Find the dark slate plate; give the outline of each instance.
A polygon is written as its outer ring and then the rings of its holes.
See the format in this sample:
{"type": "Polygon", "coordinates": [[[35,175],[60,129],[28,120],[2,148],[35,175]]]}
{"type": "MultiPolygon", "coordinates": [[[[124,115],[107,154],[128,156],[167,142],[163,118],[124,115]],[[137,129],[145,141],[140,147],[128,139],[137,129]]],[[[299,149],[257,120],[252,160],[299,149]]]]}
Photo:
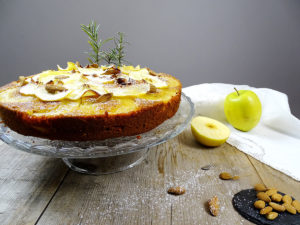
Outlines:
{"type": "MultiPolygon", "coordinates": [[[[257,199],[256,195],[256,191],[253,189],[246,189],[248,190],[243,190],[234,195],[233,200],[232,198],[232,203],[235,209],[245,218],[250,221],[259,225],[300,225],[300,214],[293,215],[287,212],[281,212],[275,220],[269,220],[265,218],[265,216],[259,214],[259,210],[255,208],[254,208],[253,204],[257,199]]],[[[279,193],[283,195],[285,194],[283,193],[277,192],[279,193]]]]}

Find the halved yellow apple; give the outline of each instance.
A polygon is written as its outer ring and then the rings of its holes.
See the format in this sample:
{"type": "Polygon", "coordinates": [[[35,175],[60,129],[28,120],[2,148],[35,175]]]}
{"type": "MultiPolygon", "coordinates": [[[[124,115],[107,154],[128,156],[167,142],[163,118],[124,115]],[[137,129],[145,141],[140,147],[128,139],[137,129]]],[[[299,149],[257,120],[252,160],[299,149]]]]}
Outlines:
{"type": "Polygon", "coordinates": [[[206,146],[213,147],[219,146],[225,142],[228,138],[230,134],[230,129],[222,123],[216,120],[207,117],[197,116],[192,120],[191,125],[191,130],[194,136],[198,142],[206,146]]]}

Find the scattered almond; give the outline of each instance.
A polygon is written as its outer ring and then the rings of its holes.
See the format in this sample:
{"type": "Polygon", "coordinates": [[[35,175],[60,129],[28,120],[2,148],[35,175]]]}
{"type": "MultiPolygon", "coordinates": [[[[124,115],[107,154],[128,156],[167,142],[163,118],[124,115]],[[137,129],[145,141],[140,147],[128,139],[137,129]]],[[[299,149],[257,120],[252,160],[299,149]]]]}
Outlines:
{"type": "Polygon", "coordinates": [[[269,196],[265,193],[264,192],[260,192],[258,193],[257,194],[257,198],[264,201],[269,203],[270,201],[271,203],[271,200],[269,196]]]}
{"type": "Polygon", "coordinates": [[[270,202],[269,205],[275,210],[279,212],[284,212],[286,210],[285,206],[272,202],[270,202]]]}
{"type": "Polygon", "coordinates": [[[219,210],[220,206],[219,205],[219,201],[217,196],[215,196],[209,200],[208,203],[209,208],[210,212],[213,216],[217,216],[219,214],[219,210]]]}
{"type": "Polygon", "coordinates": [[[186,192],[185,188],[181,187],[177,186],[179,187],[173,187],[169,188],[167,192],[170,194],[175,195],[181,195],[185,193],[186,192]]]}
{"type": "Polygon", "coordinates": [[[263,215],[264,215],[272,211],[274,209],[270,206],[268,206],[260,210],[260,214],[263,215]]]}
{"type": "Polygon", "coordinates": [[[274,188],[272,188],[268,190],[265,192],[268,196],[271,196],[277,193],[277,190],[274,188]]]}
{"type": "Polygon", "coordinates": [[[258,200],[254,202],[254,207],[258,209],[262,209],[265,208],[265,202],[261,200],[258,200]]]}
{"type": "Polygon", "coordinates": [[[276,212],[270,212],[266,214],[266,218],[269,220],[273,220],[278,217],[278,213],[276,212]]]}
{"type": "Polygon", "coordinates": [[[291,196],[287,195],[284,195],[282,199],[283,202],[286,203],[291,204],[292,203],[292,199],[291,196]]]}
{"type": "Polygon", "coordinates": [[[268,189],[264,186],[266,185],[260,184],[256,184],[254,188],[256,191],[261,192],[265,191],[268,189]]]}
{"type": "Polygon", "coordinates": [[[223,172],[219,174],[219,178],[223,180],[229,180],[233,178],[232,175],[227,172],[223,172]]]}
{"type": "Polygon", "coordinates": [[[271,197],[272,200],[276,202],[281,202],[282,198],[282,195],[278,194],[277,192],[275,195],[274,193],[271,197]]]}
{"type": "Polygon", "coordinates": [[[292,203],[292,206],[296,209],[299,214],[300,212],[300,202],[298,200],[294,200],[292,203]]]}
{"type": "Polygon", "coordinates": [[[284,203],[283,206],[287,209],[285,210],[292,214],[296,214],[297,213],[295,208],[290,204],[288,203],[284,203]]]}

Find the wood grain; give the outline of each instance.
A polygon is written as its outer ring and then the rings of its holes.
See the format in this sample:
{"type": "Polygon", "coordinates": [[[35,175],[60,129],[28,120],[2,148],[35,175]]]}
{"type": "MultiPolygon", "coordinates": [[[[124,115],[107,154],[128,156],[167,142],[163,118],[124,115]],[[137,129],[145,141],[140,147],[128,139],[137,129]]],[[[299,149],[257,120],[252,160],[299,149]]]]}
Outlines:
{"type": "Polygon", "coordinates": [[[194,142],[189,131],[185,131],[178,137],[156,148],[150,150],[147,160],[135,168],[117,174],[94,177],[71,172],[68,176],[37,224],[158,224],[252,224],[238,215],[234,210],[231,203],[232,196],[241,189],[250,188],[256,183],[260,181],[259,177],[246,156],[230,146],[226,144],[218,148],[207,149],[194,142]],[[206,201],[214,195],[218,196],[221,202],[221,212],[219,217],[213,217],[207,212],[206,201]],[[219,172],[227,171],[242,176],[241,180],[235,181],[223,181],[218,178],[219,172]],[[173,185],[185,187],[187,191],[183,196],[174,196],[167,194],[167,189],[173,185]],[[214,168],[208,171],[204,171],[199,168],[207,164],[215,164],[214,168]]]}
{"type": "Polygon", "coordinates": [[[40,225],[97,224],[160,224],[164,225],[215,224],[229,225],[238,224],[253,224],[244,219],[233,209],[231,201],[234,194],[243,189],[252,188],[254,184],[259,183],[277,187],[281,190],[299,198],[300,183],[246,155],[230,145],[225,144],[217,148],[207,148],[196,143],[188,128],[177,137],[157,147],[150,149],[148,157],[140,165],[128,170],[110,175],[96,176],[83,175],[69,170],[64,166],[60,160],[46,158],[17,151],[3,144],[0,145],[0,192],[0,224],[36,224],[40,225]],[[211,216],[207,208],[207,200],[215,195],[219,196],[221,208],[220,215],[216,217],[211,216]],[[179,196],[174,196],[167,193],[167,189],[173,186],[180,186],[186,188],[186,194],[179,196]],[[242,177],[238,180],[220,180],[218,176],[223,171],[242,177]],[[208,171],[201,170],[202,166],[209,165],[215,165],[208,171]]]}
{"type": "Polygon", "coordinates": [[[65,175],[68,170],[60,160],[47,158],[34,155],[22,152],[9,147],[1,141],[0,144],[0,224],[18,224],[22,225],[29,224],[34,224],[40,216],[54,194],[65,175]]]}

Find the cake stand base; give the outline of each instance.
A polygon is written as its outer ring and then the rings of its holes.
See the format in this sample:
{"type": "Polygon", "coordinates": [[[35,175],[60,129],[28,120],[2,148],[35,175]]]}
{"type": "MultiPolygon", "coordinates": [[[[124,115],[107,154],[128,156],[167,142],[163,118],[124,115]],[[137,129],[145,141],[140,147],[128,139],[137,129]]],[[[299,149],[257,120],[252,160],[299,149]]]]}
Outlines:
{"type": "Polygon", "coordinates": [[[139,164],[148,156],[148,148],[141,151],[120,155],[107,157],[95,158],[83,158],[79,159],[71,158],[62,158],[63,162],[72,170],[80,173],[92,175],[98,175],[109,174],[119,172],[133,167],[139,164]]]}

